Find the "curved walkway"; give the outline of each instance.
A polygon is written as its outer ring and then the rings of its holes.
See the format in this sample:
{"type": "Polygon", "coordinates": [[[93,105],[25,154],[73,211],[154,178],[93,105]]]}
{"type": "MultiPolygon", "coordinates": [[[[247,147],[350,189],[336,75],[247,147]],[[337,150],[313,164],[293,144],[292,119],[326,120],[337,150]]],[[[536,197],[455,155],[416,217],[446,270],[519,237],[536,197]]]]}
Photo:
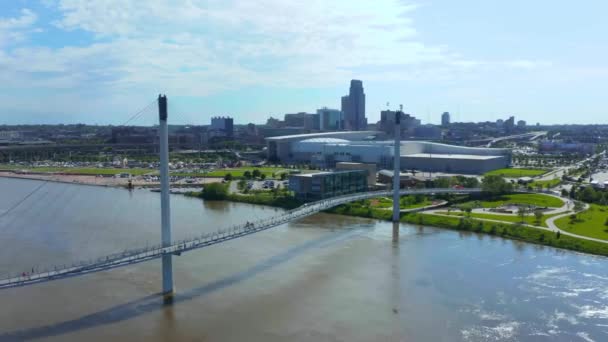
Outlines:
{"type": "MultiPolygon", "coordinates": [[[[551,215],[558,214],[570,211],[570,208],[574,205],[570,199],[565,199],[559,196],[553,194],[541,193],[544,195],[556,198],[562,201],[563,205],[558,208],[553,208],[550,210],[543,212],[544,215],[551,215]]],[[[513,216],[517,216],[517,213],[508,213],[494,212],[480,208],[476,208],[472,210],[472,213],[489,214],[498,215],[513,216]]]]}

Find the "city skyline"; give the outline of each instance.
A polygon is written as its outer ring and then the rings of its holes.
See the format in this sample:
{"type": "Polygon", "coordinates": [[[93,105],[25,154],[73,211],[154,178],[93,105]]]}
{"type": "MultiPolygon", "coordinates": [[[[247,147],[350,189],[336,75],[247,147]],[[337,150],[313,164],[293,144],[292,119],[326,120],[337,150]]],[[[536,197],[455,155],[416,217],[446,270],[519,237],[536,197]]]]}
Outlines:
{"type": "MultiPolygon", "coordinates": [[[[238,123],[264,123],[269,116],[280,117],[286,113],[313,112],[322,107],[340,108],[340,98],[346,93],[350,79],[361,79],[365,84],[368,123],[377,122],[388,101],[394,110],[402,103],[405,110],[427,123],[439,124],[441,112],[449,111],[453,122],[495,121],[512,115],[531,124],[578,123],[603,123],[605,119],[602,88],[608,78],[608,47],[599,43],[607,25],[601,18],[608,5],[596,1],[574,6],[557,5],[547,1],[531,3],[520,1],[498,4],[423,2],[382,1],[374,5],[346,2],[291,4],[269,0],[254,3],[230,2],[167,1],[98,3],[62,0],[20,1],[0,4],[0,66],[5,70],[0,77],[0,124],[64,123],[119,124],[162,92],[168,95],[170,113],[178,113],[174,124],[207,124],[212,116],[229,115],[238,123]],[[260,14],[251,18],[251,10],[260,14]]],[[[135,123],[145,125],[154,124],[154,116],[135,123]]]]}

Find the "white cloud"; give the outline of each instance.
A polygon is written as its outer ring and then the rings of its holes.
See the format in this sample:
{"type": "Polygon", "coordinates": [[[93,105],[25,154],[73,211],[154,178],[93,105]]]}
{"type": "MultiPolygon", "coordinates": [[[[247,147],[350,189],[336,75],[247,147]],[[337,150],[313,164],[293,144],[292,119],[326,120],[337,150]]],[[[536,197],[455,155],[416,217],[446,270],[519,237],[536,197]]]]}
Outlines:
{"type": "MultiPolygon", "coordinates": [[[[534,61],[495,62],[472,60],[452,51],[449,47],[429,45],[421,41],[411,15],[419,6],[396,0],[359,1],[333,0],[286,1],[282,0],[110,0],[100,1],[78,0],[58,0],[47,4],[60,12],[59,19],[53,23],[57,28],[68,31],[84,30],[97,37],[87,45],[52,48],[41,46],[21,47],[3,50],[0,37],[0,85],[12,89],[40,89],[81,99],[83,92],[112,94],[125,93],[156,93],[160,91],[170,94],[201,96],[248,86],[314,87],[344,84],[352,77],[367,80],[416,80],[420,82],[447,81],[493,67],[534,68],[534,61]]],[[[36,21],[36,15],[25,8],[20,17],[0,21],[0,32],[23,37],[36,21]]]]}
{"type": "Polygon", "coordinates": [[[0,47],[13,43],[23,41],[28,33],[34,32],[30,27],[37,21],[37,15],[29,9],[21,9],[20,16],[11,18],[0,18],[0,47]]]}

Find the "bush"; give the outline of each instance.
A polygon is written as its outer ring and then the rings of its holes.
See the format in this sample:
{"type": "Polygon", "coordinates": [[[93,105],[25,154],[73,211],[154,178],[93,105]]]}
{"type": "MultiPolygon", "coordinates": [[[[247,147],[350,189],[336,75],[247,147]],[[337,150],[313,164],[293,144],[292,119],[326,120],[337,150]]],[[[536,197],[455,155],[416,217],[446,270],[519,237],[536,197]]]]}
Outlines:
{"type": "Polygon", "coordinates": [[[200,194],[200,197],[207,200],[223,200],[227,198],[228,194],[228,186],[224,184],[218,183],[212,183],[204,186],[203,190],[200,194]]]}
{"type": "Polygon", "coordinates": [[[488,233],[492,235],[495,235],[497,230],[497,226],[494,224],[493,224],[490,229],[488,233]]]}
{"type": "Polygon", "coordinates": [[[229,181],[230,181],[234,178],[233,177],[231,173],[227,173],[224,177],[224,180],[229,181]]]}

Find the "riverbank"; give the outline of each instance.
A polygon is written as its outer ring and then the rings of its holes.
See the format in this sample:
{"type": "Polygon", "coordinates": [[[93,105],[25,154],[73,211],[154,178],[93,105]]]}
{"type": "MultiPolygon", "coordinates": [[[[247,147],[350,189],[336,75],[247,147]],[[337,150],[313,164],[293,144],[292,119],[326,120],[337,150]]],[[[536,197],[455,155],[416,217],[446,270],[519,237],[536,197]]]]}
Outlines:
{"type": "MultiPolygon", "coordinates": [[[[304,204],[293,197],[283,196],[274,196],[269,191],[268,195],[262,195],[258,194],[254,195],[229,194],[227,193],[221,198],[208,199],[211,200],[228,201],[235,202],[253,204],[263,205],[282,208],[285,209],[294,209],[304,204]]],[[[183,195],[204,199],[202,192],[188,192],[183,195]]]]}
{"type": "MultiPolygon", "coordinates": [[[[127,187],[129,182],[129,178],[103,177],[104,176],[84,175],[61,174],[51,173],[17,173],[9,171],[0,171],[0,177],[7,178],[25,179],[70,184],[95,186],[108,187],[127,187]]],[[[170,187],[196,187],[205,184],[222,182],[222,178],[200,178],[195,184],[181,183],[172,183],[170,187]]],[[[161,185],[157,182],[150,182],[138,177],[131,178],[133,187],[144,188],[157,188],[161,185]]]]}
{"type": "MultiPolygon", "coordinates": [[[[423,225],[475,233],[481,233],[530,243],[597,255],[608,256],[608,242],[593,241],[559,233],[549,228],[532,226],[518,223],[494,221],[467,217],[453,217],[445,215],[430,214],[418,211],[411,212],[401,212],[401,222],[419,225],[423,225]]],[[[355,202],[335,207],[325,212],[342,215],[376,219],[386,221],[392,221],[392,211],[381,208],[374,208],[370,206],[359,205],[355,202]]],[[[281,196],[277,197],[269,196],[228,194],[220,200],[264,205],[292,209],[302,204],[293,198],[281,196]]],[[[201,193],[194,192],[186,194],[189,196],[202,198],[201,193]]],[[[427,208],[418,208],[422,211],[427,208]]]]}
{"type": "MultiPolygon", "coordinates": [[[[481,233],[541,245],[548,246],[597,255],[608,256],[608,243],[581,239],[563,234],[559,234],[542,227],[535,228],[515,223],[492,222],[480,219],[460,217],[452,217],[428,214],[418,212],[402,214],[400,221],[406,223],[429,226],[476,233],[481,233]]],[[[392,220],[392,212],[388,211],[369,208],[357,208],[347,204],[330,209],[326,212],[344,215],[370,218],[388,221],[392,220]]]]}

